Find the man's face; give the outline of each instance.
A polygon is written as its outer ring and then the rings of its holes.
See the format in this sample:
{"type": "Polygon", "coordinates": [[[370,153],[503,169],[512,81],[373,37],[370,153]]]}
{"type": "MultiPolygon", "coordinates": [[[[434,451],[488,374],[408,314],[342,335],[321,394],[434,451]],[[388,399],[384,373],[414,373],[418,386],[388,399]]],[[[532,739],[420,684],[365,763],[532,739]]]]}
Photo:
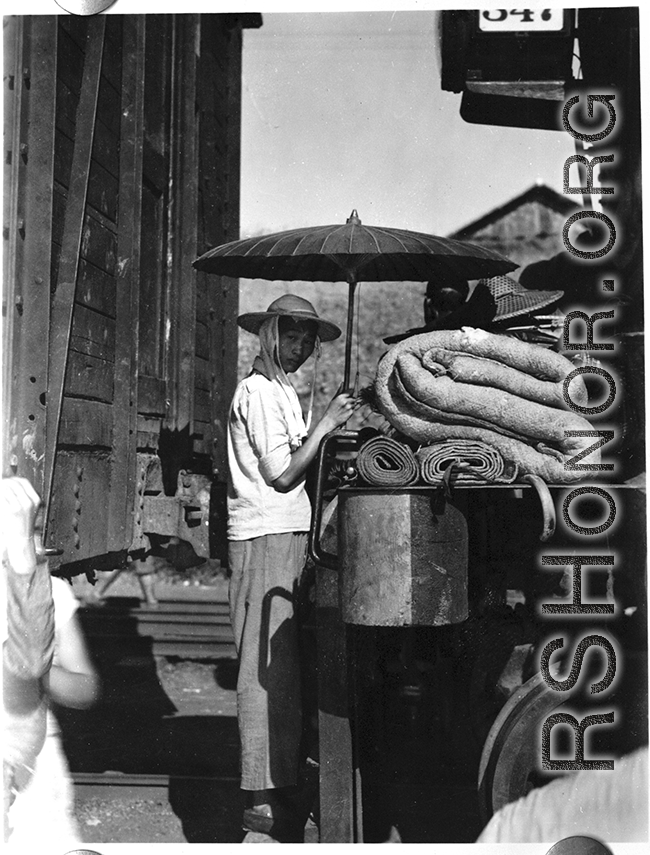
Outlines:
{"type": "Polygon", "coordinates": [[[281,317],[279,327],[279,338],[278,353],[281,366],[286,373],[292,373],[300,368],[313,352],[316,343],[317,333],[317,326],[315,322],[309,321],[294,321],[290,318],[281,317]]]}
{"type": "Polygon", "coordinates": [[[424,305],[424,309],[425,323],[429,323],[437,320],[441,320],[465,302],[465,295],[460,288],[449,286],[438,288],[435,292],[426,294],[424,305]]]}

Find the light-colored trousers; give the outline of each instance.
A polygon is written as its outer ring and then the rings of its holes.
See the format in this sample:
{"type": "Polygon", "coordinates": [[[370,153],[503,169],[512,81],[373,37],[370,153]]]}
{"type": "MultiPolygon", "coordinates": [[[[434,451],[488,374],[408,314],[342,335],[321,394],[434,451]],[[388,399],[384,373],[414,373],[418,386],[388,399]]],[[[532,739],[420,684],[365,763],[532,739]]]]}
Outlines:
{"type": "Polygon", "coordinates": [[[241,744],[241,789],[260,790],[290,786],[297,783],[302,725],[300,656],[296,610],[298,587],[306,562],[307,532],[266,535],[243,541],[229,541],[229,565],[231,574],[229,588],[230,615],[239,661],[237,692],[238,721],[241,744]]]}

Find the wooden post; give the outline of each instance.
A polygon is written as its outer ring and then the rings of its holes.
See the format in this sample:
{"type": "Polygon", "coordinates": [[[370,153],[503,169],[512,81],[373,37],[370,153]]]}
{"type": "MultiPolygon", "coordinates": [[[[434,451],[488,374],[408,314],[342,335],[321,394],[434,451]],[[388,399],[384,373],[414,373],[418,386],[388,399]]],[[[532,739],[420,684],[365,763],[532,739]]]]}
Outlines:
{"type": "Polygon", "coordinates": [[[347,626],[342,622],[338,605],[338,575],[336,571],[318,567],[317,572],[317,635],[320,783],[320,843],[357,843],[358,830],[355,826],[355,813],[360,815],[361,805],[355,810],[355,776],[353,744],[349,716],[347,626]]]}

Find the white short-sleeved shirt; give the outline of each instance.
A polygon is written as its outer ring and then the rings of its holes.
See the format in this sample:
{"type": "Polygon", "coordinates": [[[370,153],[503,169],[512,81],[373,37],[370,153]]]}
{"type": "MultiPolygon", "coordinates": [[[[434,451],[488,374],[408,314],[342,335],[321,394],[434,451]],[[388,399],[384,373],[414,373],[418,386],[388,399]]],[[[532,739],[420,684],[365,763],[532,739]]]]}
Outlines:
{"type": "Polygon", "coordinates": [[[254,372],[239,383],[234,395],[229,417],[228,436],[229,485],[228,490],[228,539],[233,540],[244,540],[269,534],[308,531],[311,523],[311,505],[305,489],[304,476],[292,490],[282,493],[275,490],[271,484],[288,468],[291,457],[289,422],[289,403],[281,389],[261,373],[254,372]]]}

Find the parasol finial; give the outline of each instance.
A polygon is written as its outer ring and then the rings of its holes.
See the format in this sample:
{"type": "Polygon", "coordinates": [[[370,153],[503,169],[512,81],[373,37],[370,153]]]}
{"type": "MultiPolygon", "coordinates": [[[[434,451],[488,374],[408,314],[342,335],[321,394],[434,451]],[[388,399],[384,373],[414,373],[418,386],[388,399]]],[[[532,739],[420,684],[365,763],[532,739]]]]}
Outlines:
{"type": "Polygon", "coordinates": [[[361,221],[359,217],[356,209],[353,209],[350,216],[346,219],[346,224],[361,224],[361,221]]]}

